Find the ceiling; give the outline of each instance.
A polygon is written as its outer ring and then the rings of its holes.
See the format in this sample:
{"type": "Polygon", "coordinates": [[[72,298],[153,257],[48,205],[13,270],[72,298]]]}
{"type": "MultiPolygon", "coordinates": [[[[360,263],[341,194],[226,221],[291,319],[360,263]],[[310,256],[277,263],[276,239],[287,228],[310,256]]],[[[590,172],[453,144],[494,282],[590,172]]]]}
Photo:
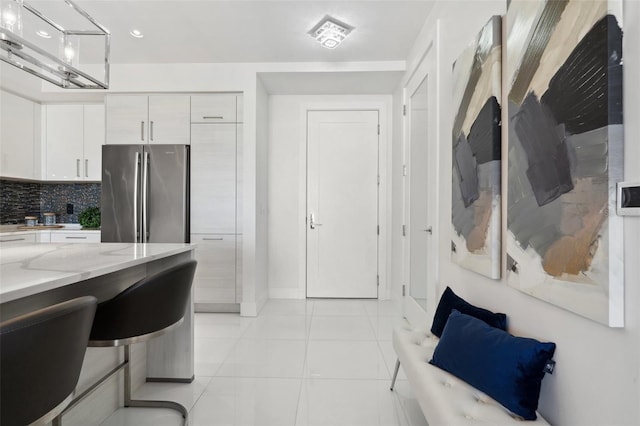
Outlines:
{"type": "MultiPolygon", "coordinates": [[[[433,4],[433,0],[361,0],[353,1],[289,0],[285,1],[269,0],[75,0],[78,4],[111,32],[111,64],[154,63],[222,63],[357,62],[404,61],[421,29],[433,4]],[[306,33],[326,14],[355,27],[349,38],[334,50],[325,49],[306,33]],[[145,34],[140,40],[128,34],[135,27],[145,34]]],[[[333,87],[321,73],[307,73],[301,76],[275,75],[262,76],[269,93],[275,91],[294,92],[295,85],[306,87],[317,78],[321,85],[333,87]]],[[[65,8],[63,0],[32,0],[28,2],[42,12],[56,19],[65,8]]],[[[390,78],[399,78],[395,72],[377,76],[370,84],[379,91],[381,82],[387,85],[390,78]]],[[[360,91],[367,84],[357,74],[344,77],[344,82],[356,81],[360,91]]],[[[81,62],[98,62],[99,56],[81,50],[81,62]]]]}

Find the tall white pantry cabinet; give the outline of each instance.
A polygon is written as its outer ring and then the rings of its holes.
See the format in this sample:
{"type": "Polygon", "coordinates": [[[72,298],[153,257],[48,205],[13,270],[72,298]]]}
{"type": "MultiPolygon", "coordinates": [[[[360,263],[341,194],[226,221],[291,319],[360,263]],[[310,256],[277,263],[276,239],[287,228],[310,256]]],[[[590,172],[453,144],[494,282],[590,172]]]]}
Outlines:
{"type": "Polygon", "coordinates": [[[196,312],[239,312],[242,294],[241,287],[242,220],[241,197],[242,131],[242,95],[235,93],[217,94],[139,95],[107,95],[106,102],[107,143],[141,143],[174,144],[185,143],[191,145],[190,226],[191,231],[190,240],[198,246],[194,253],[199,264],[194,279],[194,298],[196,312]]]}
{"type": "Polygon", "coordinates": [[[191,242],[197,244],[196,257],[199,263],[194,281],[196,312],[238,311],[242,295],[241,286],[241,250],[242,240],[240,200],[241,196],[242,130],[242,95],[237,94],[191,95],[191,242]]]}

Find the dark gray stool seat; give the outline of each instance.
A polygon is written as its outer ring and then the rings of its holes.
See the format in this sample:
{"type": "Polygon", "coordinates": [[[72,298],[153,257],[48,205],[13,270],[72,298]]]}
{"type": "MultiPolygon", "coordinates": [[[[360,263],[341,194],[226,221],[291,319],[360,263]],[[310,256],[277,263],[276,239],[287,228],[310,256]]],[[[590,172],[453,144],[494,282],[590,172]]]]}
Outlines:
{"type": "MultiPolygon", "coordinates": [[[[133,400],[131,396],[130,354],[130,344],[146,341],[163,334],[177,327],[182,323],[190,297],[193,278],[197,264],[194,259],[166,269],[142,279],[113,298],[98,304],[88,344],[91,347],[113,347],[124,346],[124,361],[117,367],[76,398],[69,406],[67,410],[72,408],[115,373],[124,367],[124,407],[170,408],[179,411],[183,416],[185,426],[188,422],[188,410],[180,404],[172,401],[153,401],[133,400]]],[[[54,420],[54,425],[61,425],[61,415],[54,420]]]]}
{"type": "Polygon", "coordinates": [[[0,424],[17,426],[35,423],[44,424],[50,421],[70,403],[72,394],[78,381],[97,304],[96,297],[85,296],[48,307],[4,321],[0,325],[0,424]]]}

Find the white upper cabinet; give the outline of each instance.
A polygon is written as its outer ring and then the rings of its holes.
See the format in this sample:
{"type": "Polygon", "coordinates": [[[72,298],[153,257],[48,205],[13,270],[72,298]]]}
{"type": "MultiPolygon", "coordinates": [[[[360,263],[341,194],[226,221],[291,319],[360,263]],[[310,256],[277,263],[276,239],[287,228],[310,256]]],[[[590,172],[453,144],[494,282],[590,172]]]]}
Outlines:
{"type": "Polygon", "coordinates": [[[148,117],[148,97],[144,95],[111,95],[105,97],[106,117],[106,144],[136,144],[145,143],[147,135],[146,124],[148,117]]]}
{"type": "Polygon", "coordinates": [[[83,146],[84,160],[83,168],[85,180],[97,181],[101,181],[102,177],[101,156],[102,158],[102,146],[105,142],[105,108],[103,104],[97,104],[93,105],[84,105],[84,144],[83,146]]]}
{"type": "Polygon", "coordinates": [[[45,110],[46,179],[60,181],[101,181],[101,147],[104,142],[104,105],[46,105],[45,110]]]}
{"type": "Polygon", "coordinates": [[[110,95],[106,98],[106,144],[139,144],[144,143],[167,144],[190,144],[190,99],[189,95],[110,95]]]}
{"type": "Polygon", "coordinates": [[[237,120],[238,94],[212,94],[208,95],[195,95],[191,96],[191,123],[205,123],[209,124],[222,123],[235,123],[237,120]]]}
{"type": "Polygon", "coordinates": [[[40,118],[41,106],[31,101],[0,90],[0,176],[5,177],[29,179],[40,179],[40,118]]]}
{"type": "Polygon", "coordinates": [[[149,97],[149,143],[160,144],[190,144],[190,97],[179,95],[153,95],[149,97]]]}

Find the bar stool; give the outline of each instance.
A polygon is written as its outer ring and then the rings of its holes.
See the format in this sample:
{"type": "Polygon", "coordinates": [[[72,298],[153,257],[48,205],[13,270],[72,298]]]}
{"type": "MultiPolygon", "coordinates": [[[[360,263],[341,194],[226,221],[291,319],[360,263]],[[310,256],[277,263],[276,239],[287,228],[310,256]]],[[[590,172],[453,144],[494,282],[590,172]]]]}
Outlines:
{"type": "MultiPolygon", "coordinates": [[[[182,324],[190,296],[193,278],[197,264],[196,260],[190,260],[151,275],[139,281],[113,298],[98,304],[88,344],[91,347],[115,347],[124,346],[124,361],[80,395],[66,408],[65,412],[71,409],[114,374],[124,368],[124,407],[169,408],[180,412],[184,419],[183,425],[188,424],[188,410],[183,405],[173,401],[135,400],[131,399],[130,344],[144,342],[173,330],[182,324]]],[[[62,412],[53,422],[54,426],[61,425],[62,412]]]]}
{"type": "Polygon", "coordinates": [[[72,394],[77,384],[84,358],[97,302],[95,297],[85,296],[40,309],[0,323],[0,424],[9,425],[46,424],[62,411],[71,401],[72,394]]]}

